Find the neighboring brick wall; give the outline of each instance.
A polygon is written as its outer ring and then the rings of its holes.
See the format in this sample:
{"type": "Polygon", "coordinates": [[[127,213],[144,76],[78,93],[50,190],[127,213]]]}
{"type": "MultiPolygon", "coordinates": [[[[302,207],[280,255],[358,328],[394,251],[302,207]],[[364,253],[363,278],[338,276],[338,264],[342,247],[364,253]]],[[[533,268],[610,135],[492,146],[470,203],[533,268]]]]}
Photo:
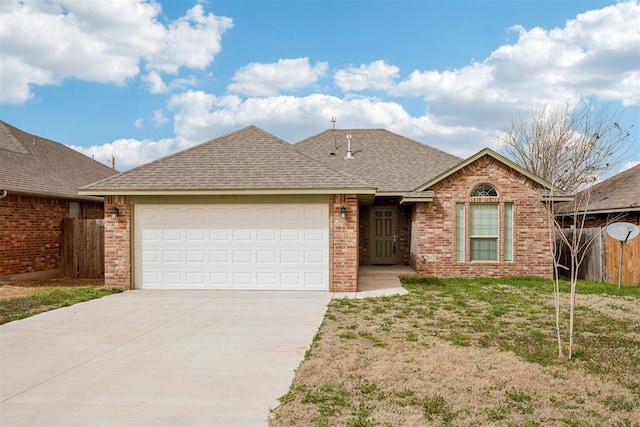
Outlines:
{"type": "Polygon", "coordinates": [[[62,218],[69,218],[69,204],[67,200],[10,194],[6,197],[0,200],[0,277],[9,277],[14,275],[49,271],[59,269],[61,260],[62,218]]]}
{"type": "MultiPolygon", "coordinates": [[[[411,247],[410,265],[420,274],[453,277],[459,276],[463,277],[525,275],[552,277],[551,244],[547,212],[543,204],[538,201],[537,184],[489,156],[485,156],[435,185],[435,197],[432,203],[417,203],[412,214],[411,247]],[[471,198],[470,194],[475,185],[489,183],[497,189],[498,197],[489,199],[501,204],[499,209],[502,225],[503,203],[513,203],[514,227],[513,261],[479,261],[473,262],[469,261],[469,224],[468,203],[481,201],[477,198],[471,198]],[[455,260],[455,229],[456,203],[467,203],[466,216],[466,259],[463,263],[455,260]],[[426,261],[421,261],[423,255],[426,261]]],[[[500,235],[498,240],[499,254],[502,254],[503,228],[500,226],[500,235]]]]}
{"type": "Polygon", "coordinates": [[[81,209],[81,214],[83,219],[100,219],[104,217],[104,207],[103,203],[83,202],[81,209]]]}
{"type": "Polygon", "coordinates": [[[126,289],[131,289],[131,204],[128,196],[105,196],[104,214],[105,246],[105,286],[112,287],[118,287],[126,289]],[[119,209],[119,217],[113,220],[109,212],[114,205],[119,209]]]}
{"type": "Polygon", "coordinates": [[[359,219],[357,195],[331,195],[329,207],[330,233],[330,291],[339,292],[355,292],[357,288],[358,268],[358,253],[359,246],[358,241],[359,229],[358,225],[359,219]],[[343,205],[347,210],[346,219],[340,218],[340,209],[343,205]]]}
{"type": "MultiPolygon", "coordinates": [[[[8,277],[30,273],[49,272],[60,269],[61,265],[62,230],[62,219],[70,217],[70,200],[22,195],[9,193],[7,197],[0,199],[0,277],[8,277]]],[[[81,202],[83,219],[103,218],[103,203],[81,202]]]]}

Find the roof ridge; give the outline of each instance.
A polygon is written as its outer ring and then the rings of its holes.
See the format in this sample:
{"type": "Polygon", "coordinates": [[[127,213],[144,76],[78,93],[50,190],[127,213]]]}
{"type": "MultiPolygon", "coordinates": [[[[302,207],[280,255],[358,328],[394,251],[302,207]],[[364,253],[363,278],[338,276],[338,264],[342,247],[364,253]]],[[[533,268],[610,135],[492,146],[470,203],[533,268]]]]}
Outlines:
{"type": "Polygon", "coordinates": [[[262,131],[262,130],[254,125],[250,125],[231,132],[196,144],[159,158],[146,163],[144,163],[117,175],[111,176],[106,178],[86,185],[81,188],[87,188],[96,185],[98,185],[118,177],[126,176],[136,171],[141,168],[158,163],[161,163],[191,150],[193,150],[207,144],[224,137],[228,137],[249,129],[256,129],[262,131]]]}
{"type": "Polygon", "coordinates": [[[363,185],[364,187],[368,187],[371,185],[366,183],[360,179],[348,174],[347,174],[332,167],[328,164],[319,160],[317,160],[304,153],[293,144],[289,144],[294,151],[306,158],[318,164],[331,171],[351,180],[355,183],[363,185]]]}

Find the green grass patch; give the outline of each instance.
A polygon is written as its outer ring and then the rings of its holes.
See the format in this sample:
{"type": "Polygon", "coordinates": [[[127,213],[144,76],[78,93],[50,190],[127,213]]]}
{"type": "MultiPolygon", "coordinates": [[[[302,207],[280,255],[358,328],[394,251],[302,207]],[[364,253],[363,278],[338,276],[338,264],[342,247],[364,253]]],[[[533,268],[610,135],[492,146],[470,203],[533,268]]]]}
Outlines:
{"type": "Polygon", "coordinates": [[[579,281],[574,334],[574,358],[567,360],[569,283],[561,282],[562,309],[560,331],[566,357],[559,358],[558,354],[552,281],[534,277],[461,279],[408,276],[402,279],[408,295],[360,300],[333,299],[321,328],[323,342],[314,342],[312,356],[299,367],[293,385],[272,419],[274,427],[297,425],[324,426],[471,425],[607,425],[607,420],[616,419],[615,425],[633,425],[634,416],[640,409],[640,288],[579,281]],[[573,375],[586,380],[577,394],[573,375]],[[523,375],[527,378],[520,383],[510,380],[523,375]],[[545,423],[538,420],[545,413],[545,423]]]}
{"type": "Polygon", "coordinates": [[[19,297],[0,301],[0,325],[9,322],[29,317],[44,312],[48,311],[113,294],[122,292],[123,290],[119,288],[108,288],[101,286],[82,286],[84,287],[64,288],[42,291],[29,296],[19,297]]]}

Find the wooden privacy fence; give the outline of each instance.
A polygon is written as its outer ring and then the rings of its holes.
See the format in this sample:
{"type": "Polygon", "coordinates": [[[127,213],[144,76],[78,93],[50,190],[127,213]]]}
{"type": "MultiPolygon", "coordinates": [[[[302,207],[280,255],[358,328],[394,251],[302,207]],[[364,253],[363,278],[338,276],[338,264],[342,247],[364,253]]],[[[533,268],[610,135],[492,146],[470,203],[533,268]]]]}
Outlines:
{"type": "Polygon", "coordinates": [[[70,218],[62,220],[62,275],[69,277],[94,279],[104,277],[104,230],[103,219],[75,219],[70,218]]]}
{"type": "MultiPolygon", "coordinates": [[[[624,244],[623,255],[622,283],[629,285],[640,285],[640,237],[636,237],[635,239],[624,244]]],[[[618,277],[619,258],[620,250],[620,242],[607,235],[606,238],[606,270],[607,274],[606,281],[610,283],[617,283],[618,277]]]]}
{"type": "MultiPolygon", "coordinates": [[[[618,277],[618,268],[620,249],[620,243],[606,234],[606,228],[595,227],[584,229],[582,234],[583,241],[595,235],[593,243],[586,254],[578,272],[578,278],[593,281],[602,281],[612,283],[617,283],[618,277]]],[[[624,244],[622,284],[640,286],[640,237],[624,244]]],[[[570,268],[570,260],[567,247],[563,247],[560,239],[556,237],[556,243],[560,249],[560,264],[570,268]]],[[[573,230],[569,229],[561,230],[570,241],[573,230]]],[[[564,276],[568,276],[569,271],[561,268],[559,273],[564,276]]]]}

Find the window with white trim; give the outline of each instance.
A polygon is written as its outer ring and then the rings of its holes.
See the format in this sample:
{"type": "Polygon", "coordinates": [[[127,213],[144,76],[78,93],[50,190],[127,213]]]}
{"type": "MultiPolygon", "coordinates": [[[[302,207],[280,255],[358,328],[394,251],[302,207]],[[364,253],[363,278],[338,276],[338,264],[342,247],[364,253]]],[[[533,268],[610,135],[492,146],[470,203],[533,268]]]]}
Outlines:
{"type": "Polygon", "coordinates": [[[455,210],[455,259],[460,262],[469,261],[513,261],[513,244],[514,234],[513,203],[502,203],[497,199],[498,194],[495,188],[489,184],[482,184],[475,187],[470,194],[471,203],[456,203],[455,210]],[[487,200],[475,201],[477,197],[490,198],[496,198],[487,200]],[[469,254],[464,253],[468,248],[469,254]],[[468,216],[465,214],[468,208],[468,216]]]}
{"type": "Polygon", "coordinates": [[[470,241],[470,261],[497,261],[498,257],[499,222],[498,213],[498,204],[480,203],[475,203],[470,205],[470,225],[469,229],[470,241]]]}

